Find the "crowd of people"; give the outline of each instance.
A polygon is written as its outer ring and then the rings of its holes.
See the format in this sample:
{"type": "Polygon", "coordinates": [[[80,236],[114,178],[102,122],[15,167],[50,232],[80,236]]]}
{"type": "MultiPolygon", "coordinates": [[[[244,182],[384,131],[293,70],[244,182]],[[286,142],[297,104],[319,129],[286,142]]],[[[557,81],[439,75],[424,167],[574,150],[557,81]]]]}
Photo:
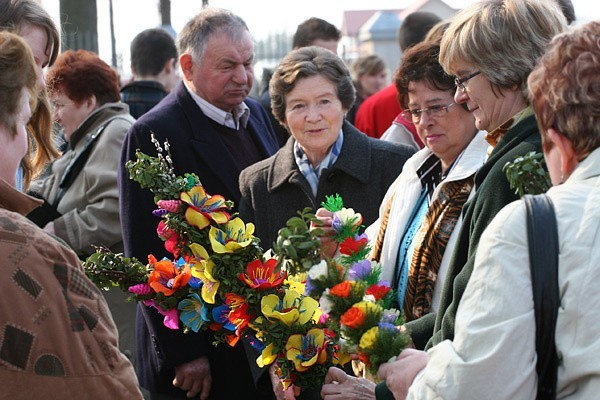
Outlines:
{"type": "Polygon", "coordinates": [[[158,27],[143,31],[131,42],[132,81],[122,85],[116,72],[95,53],[84,50],[60,50],[60,31],[45,9],[35,0],[0,0],[0,228],[4,300],[0,306],[0,397],[19,399],[35,398],[197,399],[308,399],[317,395],[282,385],[273,369],[257,367],[255,350],[242,340],[237,346],[214,346],[210,331],[188,332],[166,328],[161,313],[148,305],[128,303],[119,289],[101,292],[84,274],[82,261],[100,246],[142,260],[169,256],[156,230],[154,195],[130,179],[126,165],[138,152],[155,153],[151,137],[170,144],[170,159],[177,175],[197,173],[206,191],[230,199],[243,221],[254,223],[263,249],[271,247],[288,219],[309,206],[320,221],[323,255],[335,256],[337,249],[332,240],[333,213],[319,207],[329,194],[340,194],[346,206],[359,211],[372,246],[370,255],[394,290],[393,306],[402,312],[412,343],[371,377],[331,366],[317,397],[325,399],[592,399],[600,388],[600,374],[595,351],[600,351],[600,326],[594,322],[600,299],[594,285],[600,261],[600,21],[573,27],[574,13],[570,0],[479,0],[446,21],[427,11],[407,15],[397,35],[403,55],[392,72],[377,54],[365,55],[349,65],[336,54],[342,32],[327,21],[312,17],[298,26],[291,49],[271,74],[267,90],[256,99],[249,97],[254,80],[254,41],[243,17],[224,9],[207,7],[191,18],[176,38],[158,27]],[[534,296],[538,283],[530,271],[532,256],[527,204],[511,187],[503,166],[531,152],[542,153],[553,188],[540,195],[555,208],[558,243],[558,293],[553,348],[558,355],[550,391],[541,390],[540,351],[536,346],[538,314],[534,296]]]}

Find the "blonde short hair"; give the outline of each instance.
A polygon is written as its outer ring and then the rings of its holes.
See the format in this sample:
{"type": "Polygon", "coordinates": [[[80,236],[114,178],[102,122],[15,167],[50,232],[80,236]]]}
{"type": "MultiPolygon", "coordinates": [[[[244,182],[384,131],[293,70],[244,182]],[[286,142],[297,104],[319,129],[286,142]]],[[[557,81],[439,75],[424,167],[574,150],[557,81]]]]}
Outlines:
{"type": "Polygon", "coordinates": [[[474,65],[491,83],[494,89],[502,90],[516,87],[524,91],[524,99],[527,100],[526,89],[527,77],[553,37],[566,29],[566,20],[556,2],[545,0],[484,0],[467,7],[454,17],[442,38],[440,48],[440,63],[449,74],[455,75],[455,63],[462,62],[474,65]]]}

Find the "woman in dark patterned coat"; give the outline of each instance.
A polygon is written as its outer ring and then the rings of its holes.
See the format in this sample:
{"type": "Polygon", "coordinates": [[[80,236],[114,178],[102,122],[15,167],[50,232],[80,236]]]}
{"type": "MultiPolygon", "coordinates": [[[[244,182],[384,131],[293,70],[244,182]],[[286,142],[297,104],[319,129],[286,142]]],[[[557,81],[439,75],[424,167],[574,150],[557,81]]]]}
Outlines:
{"type": "Polygon", "coordinates": [[[270,84],[273,112],[280,122],[287,128],[291,135],[286,145],[270,158],[249,167],[241,173],[239,182],[242,195],[239,210],[242,219],[256,223],[255,235],[261,239],[264,248],[269,248],[276,239],[278,230],[284,226],[287,220],[305,207],[318,208],[327,195],[339,194],[343,198],[345,207],[352,208],[363,215],[365,226],[377,219],[378,207],[389,186],[399,174],[405,162],[414,152],[410,148],[369,138],[344,121],[344,116],[354,101],[355,91],[349,71],[341,59],[332,52],[312,45],[292,51],[284,59],[274,74],[270,84]]]}

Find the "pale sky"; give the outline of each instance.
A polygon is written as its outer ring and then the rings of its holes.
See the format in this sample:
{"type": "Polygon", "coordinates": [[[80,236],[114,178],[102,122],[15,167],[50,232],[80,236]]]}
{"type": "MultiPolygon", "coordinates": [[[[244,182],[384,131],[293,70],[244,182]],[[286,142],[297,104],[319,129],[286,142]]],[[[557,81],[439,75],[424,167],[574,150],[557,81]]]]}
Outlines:
{"type": "MultiPolygon", "coordinates": [[[[416,0],[303,0],[296,2],[285,0],[209,0],[209,6],[228,8],[246,21],[253,36],[258,40],[263,39],[271,33],[288,32],[293,33],[299,23],[312,16],[320,17],[341,28],[343,10],[372,9],[401,9],[413,4],[416,0]]],[[[129,75],[129,45],[135,35],[144,29],[156,27],[161,23],[158,11],[159,0],[113,0],[117,55],[124,60],[124,75],[129,75]]],[[[111,58],[108,0],[97,0],[98,14],[99,48],[100,56],[110,64],[111,58]]],[[[171,0],[171,16],[173,28],[179,32],[188,19],[200,11],[202,0],[171,0]]],[[[572,0],[579,22],[600,19],[600,0],[572,0]]],[[[42,0],[42,4],[46,7],[58,23],[59,17],[58,0],[42,0]]],[[[444,0],[449,6],[461,9],[475,0],[444,0]]]]}

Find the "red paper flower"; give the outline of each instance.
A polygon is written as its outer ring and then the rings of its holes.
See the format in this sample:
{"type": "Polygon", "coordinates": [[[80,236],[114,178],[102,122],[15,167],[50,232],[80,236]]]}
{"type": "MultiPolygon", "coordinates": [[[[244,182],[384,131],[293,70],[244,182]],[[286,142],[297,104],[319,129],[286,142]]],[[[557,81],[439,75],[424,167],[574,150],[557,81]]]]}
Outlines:
{"type": "Polygon", "coordinates": [[[280,271],[274,274],[274,270],[277,264],[277,260],[273,259],[269,259],[264,264],[259,260],[254,260],[247,265],[246,273],[239,273],[239,279],[250,287],[256,290],[263,290],[279,286],[281,285],[286,276],[285,272],[280,271]]]}
{"type": "Polygon", "coordinates": [[[391,289],[389,286],[374,284],[367,288],[366,293],[367,295],[371,295],[377,300],[383,299],[389,292],[391,289]]]}
{"type": "Polygon", "coordinates": [[[346,255],[351,256],[356,253],[364,249],[368,242],[368,238],[364,237],[357,240],[352,237],[347,237],[340,245],[340,253],[346,255]]]}

